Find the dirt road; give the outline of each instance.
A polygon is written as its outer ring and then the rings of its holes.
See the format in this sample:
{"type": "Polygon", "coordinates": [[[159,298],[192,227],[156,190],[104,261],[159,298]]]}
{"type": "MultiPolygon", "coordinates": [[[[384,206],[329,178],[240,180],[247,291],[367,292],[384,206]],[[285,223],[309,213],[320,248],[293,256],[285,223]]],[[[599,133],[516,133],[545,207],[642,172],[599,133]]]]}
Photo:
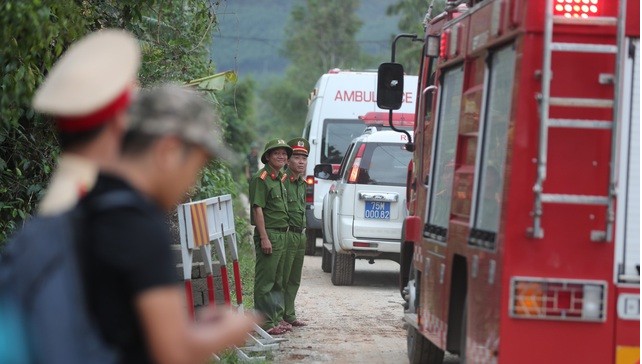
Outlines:
{"type": "Polygon", "coordinates": [[[407,363],[405,333],[402,320],[403,313],[402,300],[397,287],[399,265],[391,261],[377,261],[372,265],[363,260],[357,260],[353,286],[334,286],[330,280],[330,274],[321,270],[320,248],[316,256],[305,256],[302,284],[296,301],[298,317],[308,323],[307,327],[297,328],[283,336],[289,340],[282,342],[279,349],[273,352],[273,362],[278,363],[314,363],[321,362],[344,363],[407,363]]]}

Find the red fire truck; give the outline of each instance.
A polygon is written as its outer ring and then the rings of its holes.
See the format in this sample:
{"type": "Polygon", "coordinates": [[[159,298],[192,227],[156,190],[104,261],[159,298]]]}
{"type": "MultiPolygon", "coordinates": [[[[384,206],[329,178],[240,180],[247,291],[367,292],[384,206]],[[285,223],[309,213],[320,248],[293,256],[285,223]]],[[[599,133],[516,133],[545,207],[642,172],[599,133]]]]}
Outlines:
{"type": "MultiPolygon", "coordinates": [[[[408,330],[408,353],[411,363],[442,363],[445,351],[459,355],[462,363],[639,363],[639,278],[640,60],[639,56],[640,0],[487,0],[448,2],[444,13],[425,20],[424,48],[421,56],[413,158],[408,171],[408,215],[404,224],[400,288],[406,301],[405,314],[408,330]]],[[[378,102],[396,104],[394,89],[400,78],[397,68],[380,66],[378,102]]]]}

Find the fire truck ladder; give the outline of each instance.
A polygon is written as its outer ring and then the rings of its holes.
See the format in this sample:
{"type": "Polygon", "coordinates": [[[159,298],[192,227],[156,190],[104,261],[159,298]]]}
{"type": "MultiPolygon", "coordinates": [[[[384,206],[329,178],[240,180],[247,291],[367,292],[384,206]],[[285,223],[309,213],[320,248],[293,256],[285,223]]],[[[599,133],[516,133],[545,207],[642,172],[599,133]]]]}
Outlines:
{"type": "MultiPolygon", "coordinates": [[[[535,196],[533,215],[533,226],[528,229],[528,235],[534,238],[543,238],[544,230],[541,225],[544,203],[592,205],[606,205],[606,227],[604,231],[592,230],[590,240],[607,242],[612,240],[614,219],[614,203],[616,194],[617,172],[616,168],[618,128],[617,124],[621,111],[617,101],[620,93],[620,67],[624,46],[624,17],[626,13],[626,0],[620,0],[619,17],[604,17],[570,18],[553,14],[554,0],[547,0],[544,36],[544,54],[541,78],[542,90],[538,96],[540,119],[537,179],[533,189],[535,196]],[[548,130],[553,127],[562,128],[597,129],[611,129],[611,154],[609,184],[607,196],[544,193],[543,186],[547,172],[548,130]],[[600,53],[616,54],[615,73],[612,78],[614,86],[614,99],[573,98],[569,97],[551,97],[550,90],[552,75],[551,65],[553,52],[600,53]],[[610,27],[617,26],[617,45],[602,44],[553,42],[553,29],[556,24],[584,26],[588,25],[610,27]],[[567,107],[613,108],[613,120],[565,119],[549,118],[550,106],[567,107]]],[[[610,82],[610,79],[602,80],[602,74],[600,82],[610,82]]]]}

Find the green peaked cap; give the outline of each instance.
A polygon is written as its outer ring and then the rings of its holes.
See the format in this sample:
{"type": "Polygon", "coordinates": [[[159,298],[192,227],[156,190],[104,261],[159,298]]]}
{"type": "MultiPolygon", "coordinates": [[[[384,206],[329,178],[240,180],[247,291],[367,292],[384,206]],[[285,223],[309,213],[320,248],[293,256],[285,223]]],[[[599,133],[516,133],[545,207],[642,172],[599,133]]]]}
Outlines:
{"type": "Polygon", "coordinates": [[[261,157],[261,159],[262,163],[267,164],[267,153],[274,149],[281,148],[285,148],[288,156],[288,159],[292,154],[292,148],[282,139],[274,139],[272,140],[271,140],[266,143],[264,151],[261,157]]]}
{"type": "Polygon", "coordinates": [[[292,148],[293,152],[293,154],[302,154],[306,156],[309,154],[310,146],[309,142],[305,139],[300,137],[299,138],[295,138],[288,141],[288,145],[292,148]]]}

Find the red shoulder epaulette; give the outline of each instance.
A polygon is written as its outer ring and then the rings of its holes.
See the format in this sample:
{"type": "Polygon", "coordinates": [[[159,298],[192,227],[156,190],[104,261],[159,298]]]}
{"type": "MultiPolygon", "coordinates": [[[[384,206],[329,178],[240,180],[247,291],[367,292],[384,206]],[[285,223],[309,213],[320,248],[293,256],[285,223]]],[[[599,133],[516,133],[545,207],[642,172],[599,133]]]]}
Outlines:
{"type": "Polygon", "coordinates": [[[268,172],[264,170],[260,175],[259,178],[263,180],[265,180],[266,177],[268,173],[266,173],[268,172]]]}

